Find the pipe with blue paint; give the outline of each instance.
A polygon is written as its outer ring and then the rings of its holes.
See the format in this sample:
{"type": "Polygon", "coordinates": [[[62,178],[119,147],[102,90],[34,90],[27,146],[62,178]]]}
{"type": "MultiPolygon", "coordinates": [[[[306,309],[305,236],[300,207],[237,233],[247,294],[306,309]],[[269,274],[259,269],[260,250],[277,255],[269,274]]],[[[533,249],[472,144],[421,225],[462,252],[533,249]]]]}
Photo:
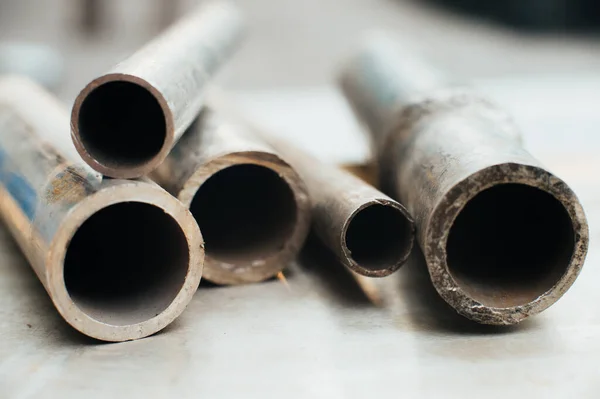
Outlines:
{"type": "Polygon", "coordinates": [[[86,335],[105,341],[123,341],[145,337],[162,329],[179,316],[191,299],[200,281],[204,257],[203,240],[197,224],[191,214],[180,202],[149,180],[129,180],[104,179],[79,157],[69,137],[69,116],[65,107],[38,85],[23,77],[0,77],[0,215],[39,278],[62,317],[76,329],[86,335]]]}

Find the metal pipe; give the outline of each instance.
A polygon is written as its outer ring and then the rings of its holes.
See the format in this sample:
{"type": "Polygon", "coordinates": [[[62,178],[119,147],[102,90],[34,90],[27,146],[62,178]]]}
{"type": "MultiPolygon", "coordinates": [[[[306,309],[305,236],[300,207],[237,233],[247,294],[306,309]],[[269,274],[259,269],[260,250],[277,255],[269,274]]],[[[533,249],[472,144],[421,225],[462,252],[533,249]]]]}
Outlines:
{"type": "Polygon", "coordinates": [[[152,178],[189,208],[200,226],[206,242],[206,259],[203,278],[218,284],[237,284],[258,282],[274,276],[296,257],[308,233],[310,218],[310,204],[304,183],[293,169],[279,157],[275,151],[256,137],[242,125],[230,121],[209,109],[205,109],[162,164],[152,173],[152,178]]]}
{"type": "Polygon", "coordinates": [[[124,61],[116,65],[110,72],[95,79],[81,91],[75,101],[71,117],[72,139],[82,158],[94,169],[108,176],[118,178],[134,178],[148,174],[165,159],[168,153],[193,121],[203,104],[203,92],[208,80],[231,54],[241,37],[242,19],[238,9],[228,2],[214,2],[206,4],[177,23],[124,61]]]}
{"type": "Polygon", "coordinates": [[[415,218],[419,242],[423,250],[432,282],[440,295],[460,314],[481,323],[501,325],[517,323],[544,310],[557,301],[573,283],[583,265],[588,245],[588,226],[581,204],[567,184],[540,165],[521,145],[518,131],[503,111],[467,89],[448,88],[446,80],[422,62],[418,68],[412,67],[417,59],[407,51],[402,52],[390,39],[379,37],[369,42],[344,66],[339,78],[342,89],[358,116],[367,126],[377,149],[382,184],[385,190],[403,203],[415,218]]]}
{"type": "MultiPolygon", "coordinates": [[[[254,127],[252,132],[270,146],[287,162],[292,166],[306,184],[312,207],[313,229],[319,238],[349,270],[363,276],[374,277],[385,277],[396,271],[406,262],[413,247],[415,228],[412,218],[403,206],[358,177],[347,171],[321,161],[282,138],[266,132],[262,129],[254,127]]],[[[207,102],[212,108],[231,112],[233,118],[244,119],[243,112],[236,109],[221,91],[213,88],[207,102]]],[[[245,120],[240,122],[247,125],[251,123],[245,120]]]]}
{"type": "Polygon", "coordinates": [[[415,228],[412,218],[402,205],[354,175],[335,166],[324,163],[280,138],[265,134],[261,136],[296,170],[307,186],[312,205],[312,215],[314,230],[323,243],[337,256],[341,263],[354,272],[367,277],[385,277],[396,271],[406,262],[413,247],[415,228]]]}
{"type": "Polygon", "coordinates": [[[200,281],[204,254],[202,236],[191,214],[172,196],[152,182],[105,179],[82,162],[68,137],[68,113],[58,101],[34,83],[23,78],[3,77],[0,84],[0,214],[63,318],[76,329],[88,336],[107,341],[123,341],[145,337],[162,329],[180,315],[191,299],[200,281]]]}

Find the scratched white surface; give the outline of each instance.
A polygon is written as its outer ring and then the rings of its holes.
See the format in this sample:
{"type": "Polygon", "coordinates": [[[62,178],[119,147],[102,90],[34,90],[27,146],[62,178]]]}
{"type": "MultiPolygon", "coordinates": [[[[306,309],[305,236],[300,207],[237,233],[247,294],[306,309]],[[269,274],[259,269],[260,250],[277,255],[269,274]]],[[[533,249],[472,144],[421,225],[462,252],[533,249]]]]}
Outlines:
{"type": "MultiPolygon", "coordinates": [[[[400,397],[449,398],[600,398],[600,189],[600,135],[600,75],[561,79],[556,77],[518,78],[478,82],[481,89],[509,108],[525,131],[528,148],[573,186],[584,204],[590,223],[591,248],[580,279],[560,302],[541,315],[514,328],[486,328],[469,323],[442,306],[413,262],[393,276],[378,282],[386,303],[380,308],[369,305],[351,279],[313,242],[300,261],[288,274],[291,291],[276,281],[249,286],[224,288],[202,287],[183,316],[164,332],[144,340],[117,344],[102,344],[87,339],[72,331],[58,316],[46,294],[4,228],[0,226],[0,398],[328,398],[400,397]]],[[[311,90],[239,93],[238,99],[266,124],[317,154],[332,161],[356,161],[366,156],[363,138],[333,88],[316,88],[311,90]]]]}

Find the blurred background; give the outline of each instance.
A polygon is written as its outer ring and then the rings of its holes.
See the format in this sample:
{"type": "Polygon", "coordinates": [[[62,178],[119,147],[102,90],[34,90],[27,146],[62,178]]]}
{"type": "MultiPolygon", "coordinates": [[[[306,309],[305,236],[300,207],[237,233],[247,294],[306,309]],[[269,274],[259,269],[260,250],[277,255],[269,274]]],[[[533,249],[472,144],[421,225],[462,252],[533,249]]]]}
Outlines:
{"type": "MultiPolygon", "coordinates": [[[[248,20],[248,36],[242,48],[219,76],[220,82],[235,90],[320,86],[330,84],[337,66],[365,30],[375,27],[383,28],[417,44],[426,57],[464,78],[490,78],[518,74],[595,74],[600,68],[600,6],[596,0],[520,0],[498,1],[463,0],[238,0],[248,20]]],[[[36,74],[66,101],[70,101],[88,81],[137,48],[179,16],[197,4],[196,0],[0,0],[0,66],[1,70],[21,68],[36,74]],[[48,47],[31,47],[33,43],[48,47]]]]}

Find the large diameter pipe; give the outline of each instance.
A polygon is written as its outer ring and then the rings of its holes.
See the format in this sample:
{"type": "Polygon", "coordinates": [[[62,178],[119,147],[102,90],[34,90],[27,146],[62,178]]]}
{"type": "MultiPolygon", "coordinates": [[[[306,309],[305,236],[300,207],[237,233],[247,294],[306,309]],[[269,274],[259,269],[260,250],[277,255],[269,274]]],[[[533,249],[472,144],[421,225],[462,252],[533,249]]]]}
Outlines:
{"type": "Polygon", "coordinates": [[[206,259],[203,278],[218,284],[238,284],[258,282],[274,276],[289,264],[297,255],[307,235],[310,222],[310,204],[304,183],[295,171],[270,147],[255,136],[241,124],[236,123],[209,109],[205,109],[172,151],[162,165],[152,174],[152,178],[189,208],[199,224],[206,242],[206,259]]]}
{"type": "Polygon", "coordinates": [[[191,214],[175,199],[154,183],[147,181],[106,180],[82,162],[69,139],[67,110],[49,94],[32,82],[21,78],[7,77],[0,80],[0,214],[63,318],[73,327],[88,336],[107,341],[123,341],[145,337],[162,329],[180,315],[191,299],[200,281],[204,254],[201,233],[191,214]]]}
{"type": "Polygon", "coordinates": [[[574,282],[583,264],[588,249],[588,225],[580,202],[566,183],[548,171],[521,146],[518,132],[504,112],[486,100],[465,89],[444,89],[446,82],[422,62],[415,68],[417,58],[385,38],[375,38],[346,63],[340,75],[341,87],[358,116],[368,127],[378,152],[383,187],[403,203],[415,218],[419,242],[422,247],[431,279],[439,294],[460,314],[479,323],[501,325],[513,324],[544,310],[557,301],[574,282]]]}
{"type": "Polygon", "coordinates": [[[240,12],[231,3],[220,1],[206,4],[177,23],[124,61],[118,64],[108,73],[93,80],[78,95],[73,106],[71,119],[72,139],[82,158],[94,169],[108,176],[118,178],[135,178],[148,174],[165,159],[169,152],[192,122],[203,105],[203,93],[208,80],[231,54],[241,37],[242,25],[240,12]]]}

